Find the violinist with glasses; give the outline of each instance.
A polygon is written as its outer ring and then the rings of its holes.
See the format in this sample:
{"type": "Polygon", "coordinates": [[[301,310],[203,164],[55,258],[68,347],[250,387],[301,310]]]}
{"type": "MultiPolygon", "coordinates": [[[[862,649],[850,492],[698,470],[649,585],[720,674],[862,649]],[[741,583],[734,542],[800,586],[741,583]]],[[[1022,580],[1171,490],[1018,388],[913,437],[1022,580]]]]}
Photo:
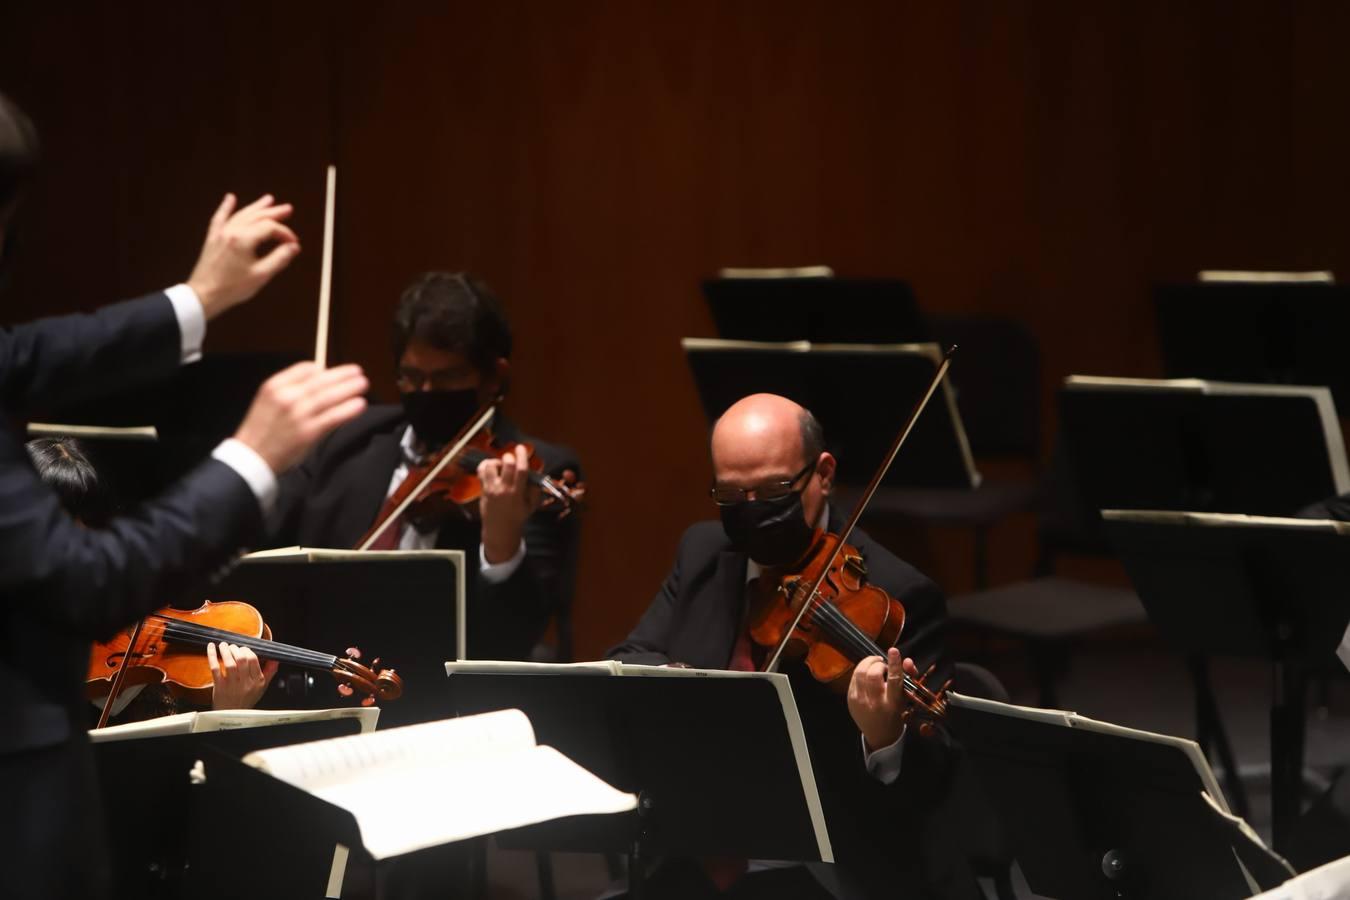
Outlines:
{"type": "Polygon", "coordinates": [[[570,601],[576,563],[578,516],[571,514],[581,467],[572,449],[529,437],[499,410],[462,455],[435,474],[440,454],[465,429],[506,396],[510,383],[513,336],[501,303],[483,282],[466,273],[429,272],[405,289],[392,318],[393,383],[401,399],[398,405],[377,405],[324,441],[302,465],[282,479],[280,498],[270,524],[270,545],[382,550],[460,549],[466,552],[470,657],[527,660],[552,616],[570,601]]]}
{"type": "MultiPolygon", "coordinates": [[[[842,555],[844,567],[903,605],[904,624],[895,648],[840,627],[858,647],[852,663],[825,683],[800,660],[784,656],[775,667],[789,676],[802,720],[837,865],[786,866],[750,860],[663,860],[651,874],[650,896],[691,898],[967,896],[976,887],[960,863],[935,846],[926,822],[941,800],[951,765],[947,742],[917,726],[916,704],[906,687],[942,684],[946,673],[942,635],[946,614],[944,595],[933,581],[855,528],[842,555]]],[[[644,615],[626,639],[606,655],[626,662],[730,670],[764,670],[777,648],[758,640],[770,604],[822,547],[822,533],[838,535],[845,520],[830,503],[837,464],[812,413],[785,397],[758,393],[734,403],[715,424],[710,441],[714,478],[710,495],[721,520],[693,524],[681,538],[673,567],[644,615]]]]}

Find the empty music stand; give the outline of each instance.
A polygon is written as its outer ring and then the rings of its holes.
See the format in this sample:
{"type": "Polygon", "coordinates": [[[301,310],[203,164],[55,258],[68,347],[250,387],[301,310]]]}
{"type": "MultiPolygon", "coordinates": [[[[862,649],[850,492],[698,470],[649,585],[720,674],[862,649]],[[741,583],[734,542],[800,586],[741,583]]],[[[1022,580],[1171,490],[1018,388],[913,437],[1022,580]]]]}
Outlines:
{"type": "Polygon", "coordinates": [[[87,392],[91,398],[55,407],[40,405],[32,413],[33,420],[49,423],[70,423],[86,426],[154,426],[158,440],[148,444],[123,441],[115,444],[102,436],[93,436],[101,476],[107,476],[119,502],[132,506],[155,495],[200,463],[219,442],[233,433],[244,416],[259,385],[271,375],[301,358],[295,353],[266,352],[212,353],[195,363],[180,367],[168,376],[105,396],[94,388],[87,392]]]}
{"type": "Polygon", "coordinates": [[[1107,533],[1153,622],[1173,643],[1186,652],[1265,659],[1271,661],[1274,691],[1270,720],[1273,831],[1276,850],[1287,852],[1290,833],[1299,815],[1304,753],[1306,685],[1308,670],[1331,660],[1350,620],[1350,527],[1343,523],[1195,513],[1108,510],[1103,513],[1107,533]]]}
{"type": "Polygon", "coordinates": [[[630,896],[640,897],[645,859],[659,856],[713,856],[831,862],[833,857],[801,726],[786,675],[716,672],[705,677],[688,670],[620,666],[624,671],[648,670],[645,674],[615,677],[602,670],[519,664],[514,671],[475,670],[474,662],[451,667],[450,690],[456,712],[462,715],[509,708],[521,709],[530,718],[539,742],[557,749],[616,788],[639,795],[639,810],[627,815],[568,818],[499,835],[498,844],[523,849],[629,854],[630,896]]]}
{"type": "MultiPolygon", "coordinates": [[[[712,423],[731,405],[751,393],[768,392],[784,395],[812,411],[820,421],[830,450],[839,458],[838,480],[846,484],[865,485],[915,402],[922,396],[943,356],[937,344],[860,345],[791,343],[779,344],[687,338],[682,343],[705,414],[712,423]]],[[[886,479],[890,487],[947,488],[969,491],[980,483],[950,385],[945,379],[886,479]]]]}
{"type": "Polygon", "coordinates": [[[1154,301],[1164,366],[1168,378],[1202,378],[1241,382],[1328,385],[1343,407],[1350,407],[1350,366],[1345,363],[1344,340],[1350,329],[1350,288],[1327,283],[1225,281],[1158,285],[1154,289],[1154,301]]]}
{"type": "Polygon", "coordinates": [[[1079,493],[1090,510],[1113,509],[1191,510],[1280,516],[1292,515],[1304,506],[1350,490],[1350,468],[1332,397],[1326,388],[1222,383],[1185,379],[1172,381],[1071,376],[1060,391],[1061,430],[1079,481],[1079,493]]]}
{"type": "Polygon", "coordinates": [[[908,281],[893,279],[855,279],[824,277],[725,277],[701,283],[720,338],[755,341],[809,341],[831,343],[902,343],[928,340],[927,330],[908,281]]]}
{"type": "Polygon", "coordinates": [[[1198,747],[1193,742],[1128,729],[1053,710],[1030,709],[953,694],[949,696],[949,725],[971,759],[1029,886],[1039,896],[1080,900],[1163,900],[1167,898],[1243,898],[1292,876],[1292,869],[1254,840],[1227,812],[1223,797],[1198,747]]]}
{"type": "MultiPolygon", "coordinates": [[[[259,608],[277,640],[340,656],[356,644],[368,665],[377,656],[383,667],[392,667],[403,680],[404,696],[383,706],[382,725],[393,726],[445,718],[443,660],[463,657],[467,630],[463,551],[451,550],[417,551],[350,551],[290,548],[247,555],[210,593],[211,600],[243,599],[259,608]]],[[[278,678],[264,698],[264,705],[278,707],[342,705],[334,683],[320,674],[291,673],[287,679],[278,678]]]]}

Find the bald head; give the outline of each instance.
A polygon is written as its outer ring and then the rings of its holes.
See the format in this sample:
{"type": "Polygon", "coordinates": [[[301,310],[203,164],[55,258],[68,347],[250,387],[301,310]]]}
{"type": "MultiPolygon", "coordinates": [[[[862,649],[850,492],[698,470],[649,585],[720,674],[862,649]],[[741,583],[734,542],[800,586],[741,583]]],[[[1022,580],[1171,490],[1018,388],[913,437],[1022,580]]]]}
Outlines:
{"type": "Polygon", "coordinates": [[[740,400],[727,409],[714,425],[711,442],[714,476],[718,486],[737,487],[750,491],[761,485],[789,480],[799,475],[809,463],[817,463],[803,494],[808,516],[813,522],[832,481],[835,464],[832,456],[824,452],[820,428],[813,415],[798,403],[775,394],[754,394],[740,400]]]}

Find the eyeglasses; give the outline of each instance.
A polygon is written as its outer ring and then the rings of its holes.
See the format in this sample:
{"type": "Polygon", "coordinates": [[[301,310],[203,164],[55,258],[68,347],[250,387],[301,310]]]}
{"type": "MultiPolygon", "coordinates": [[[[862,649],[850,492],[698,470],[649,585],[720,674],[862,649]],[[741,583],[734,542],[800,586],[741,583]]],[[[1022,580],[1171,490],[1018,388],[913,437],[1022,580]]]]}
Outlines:
{"type": "Polygon", "coordinates": [[[796,492],[794,485],[810,472],[814,471],[818,460],[813,460],[788,480],[771,482],[749,489],[734,487],[725,487],[714,484],[710,489],[710,496],[718,506],[732,506],[752,499],[749,495],[753,493],[754,499],[767,500],[780,500],[796,492]]]}
{"type": "Polygon", "coordinates": [[[432,372],[426,372],[409,367],[400,367],[396,372],[396,386],[400,392],[410,392],[425,389],[441,391],[458,389],[467,386],[466,382],[472,377],[472,369],[456,368],[444,369],[432,372]]]}

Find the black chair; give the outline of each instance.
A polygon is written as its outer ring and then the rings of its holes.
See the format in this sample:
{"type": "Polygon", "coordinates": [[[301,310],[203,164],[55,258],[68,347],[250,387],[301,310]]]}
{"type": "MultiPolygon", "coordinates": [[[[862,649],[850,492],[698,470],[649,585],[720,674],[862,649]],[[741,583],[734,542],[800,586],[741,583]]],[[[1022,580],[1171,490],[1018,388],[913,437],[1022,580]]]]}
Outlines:
{"type": "Polygon", "coordinates": [[[1032,578],[950,597],[948,608],[953,625],[979,633],[1014,638],[1027,646],[1031,668],[1038,690],[1038,705],[1052,708],[1058,706],[1056,684],[1065,672],[1073,645],[1118,626],[1138,625],[1147,622],[1147,614],[1133,590],[1056,575],[1056,562],[1065,555],[1106,558],[1109,554],[1096,514],[1085,514],[1077,497],[1067,456],[1058,445],[1038,496],[1042,499],[1038,513],[1038,558],[1032,578]]]}

